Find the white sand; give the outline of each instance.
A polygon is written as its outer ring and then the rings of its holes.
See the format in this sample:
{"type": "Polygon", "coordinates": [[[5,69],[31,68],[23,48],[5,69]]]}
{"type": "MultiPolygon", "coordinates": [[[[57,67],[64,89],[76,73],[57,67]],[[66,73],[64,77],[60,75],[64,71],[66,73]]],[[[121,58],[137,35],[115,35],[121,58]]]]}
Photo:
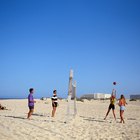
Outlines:
{"type": "Polygon", "coordinates": [[[140,102],[128,102],[127,108],[124,115],[126,124],[120,124],[119,113],[119,107],[116,105],[117,122],[115,121],[111,111],[106,121],[103,120],[107,110],[110,101],[93,101],[77,102],[77,109],[78,113],[76,117],[70,121],[67,121],[66,111],[67,107],[67,101],[59,101],[59,106],[57,109],[56,117],[51,119],[51,102],[50,100],[45,104],[46,101],[42,101],[38,100],[35,107],[35,111],[31,121],[26,119],[28,110],[27,104],[27,100],[1,100],[0,103],[4,106],[11,110],[0,111],[0,140],[32,140],[30,139],[39,140],[75,140],[73,139],[80,140],[140,140],[140,102]]]}

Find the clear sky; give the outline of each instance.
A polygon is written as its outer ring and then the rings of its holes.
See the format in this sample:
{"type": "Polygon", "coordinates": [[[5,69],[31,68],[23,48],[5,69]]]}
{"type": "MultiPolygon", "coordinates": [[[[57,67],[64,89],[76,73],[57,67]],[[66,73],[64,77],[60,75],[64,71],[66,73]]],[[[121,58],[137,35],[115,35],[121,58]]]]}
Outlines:
{"type": "Polygon", "coordinates": [[[113,87],[112,82],[115,81],[118,83],[116,87],[118,96],[123,93],[128,97],[131,94],[140,93],[140,0],[59,0],[0,0],[0,97],[27,97],[29,88],[31,87],[35,88],[35,97],[51,96],[53,89],[57,89],[59,97],[67,97],[68,89],[69,70],[72,68],[74,71],[74,78],[77,82],[77,95],[79,96],[86,93],[92,93],[97,92],[110,93],[113,87]]]}

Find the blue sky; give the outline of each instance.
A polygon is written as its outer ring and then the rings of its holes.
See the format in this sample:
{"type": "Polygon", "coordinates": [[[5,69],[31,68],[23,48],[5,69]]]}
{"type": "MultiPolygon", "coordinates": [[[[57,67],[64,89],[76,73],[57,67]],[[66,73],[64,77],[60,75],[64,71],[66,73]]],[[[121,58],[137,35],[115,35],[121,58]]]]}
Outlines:
{"type": "Polygon", "coordinates": [[[140,7],[140,0],[66,0],[46,0],[42,1],[36,0],[0,0],[0,97],[27,97],[29,87],[34,87],[36,92],[34,97],[51,96],[52,94],[52,90],[57,88],[59,97],[67,97],[68,89],[69,70],[72,68],[74,71],[74,78],[77,82],[77,95],[79,96],[86,93],[92,93],[97,92],[110,93],[113,87],[112,82],[115,81],[118,83],[116,87],[118,95],[124,93],[128,98],[130,94],[140,93],[140,7]]]}

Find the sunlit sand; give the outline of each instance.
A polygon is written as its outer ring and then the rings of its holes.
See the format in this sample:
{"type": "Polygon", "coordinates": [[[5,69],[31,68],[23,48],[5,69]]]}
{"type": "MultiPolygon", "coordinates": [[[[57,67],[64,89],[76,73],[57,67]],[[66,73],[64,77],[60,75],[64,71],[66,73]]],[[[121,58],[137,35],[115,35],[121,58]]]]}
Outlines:
{"type": "Polygon", "coordinates": [[[134,102],[128,102],[124,115],[125,119],[125,124],[120,124],[119,110],[119,106],[116,105],[116,111],[117,121],[114,120],[112,112],[111,112],[106,120],[104,120],[105,115],[110,101],[95,101],[97,100],[89,101],[85,100],[84,102],[77,101],[77,113],[76,117],[69,117],[66,115],[67,109],[67,104],[66,100],[59,101],[59,107],[57,108],[56,117],[51,119],[51,112],[52,108],[50,98],[46,101],[37,100],[35,107],[35,111],[33,116],[31,120],[26,120],[28,111],[27,100],[4,100],[0,101],[2,105],[6,106],[10,110],[0,110],[0,140],[28,140],[32,139],[41,140],[95,140],[101,139],[106,140],[110,139],[115,140],[140,140],[140,101],[134,102]]]}

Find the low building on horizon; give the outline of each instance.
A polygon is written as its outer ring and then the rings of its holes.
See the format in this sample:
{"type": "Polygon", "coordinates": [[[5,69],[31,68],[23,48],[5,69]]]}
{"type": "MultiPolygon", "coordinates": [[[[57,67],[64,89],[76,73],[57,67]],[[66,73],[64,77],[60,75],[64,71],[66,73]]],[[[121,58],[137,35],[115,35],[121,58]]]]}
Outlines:
{"type": "Polygon", "coordinates": [[[130,100],[140,100],[140,94],[133,94],[135,95],[130,95],[130,100]]]}
{"type": "Polygon", "coordinates": [[[111,96],[111,94],[101,93],[94,93],[94,99],[109,99],[111,96]]]}
{"type": "Polygon", "coordinates": [[[85,94],[80,97],[82,99],[93,99],[98,100],[105,99],[109,99],[111,96],[111,94],[101,93],[92,93],[90,94],[85,94]]]}
{"type": "Polygon", "coordinates": [[[94,94],[90,93],[91,94],[85,94],[80,97],[80,99],[94,99],[94,94]]]}

